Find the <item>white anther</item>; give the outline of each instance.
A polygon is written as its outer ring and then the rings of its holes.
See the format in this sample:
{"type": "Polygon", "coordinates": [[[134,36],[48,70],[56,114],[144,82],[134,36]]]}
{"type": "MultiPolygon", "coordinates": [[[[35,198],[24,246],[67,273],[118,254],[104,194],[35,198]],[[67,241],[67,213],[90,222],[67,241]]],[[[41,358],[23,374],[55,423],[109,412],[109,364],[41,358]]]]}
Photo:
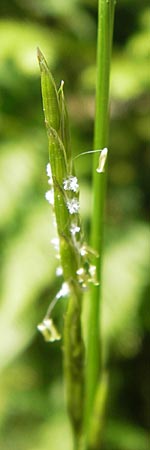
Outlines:
{"type": "Polygon", "coordinates": [[[42,323],[37,326],[38,330],[43,334],[44,338],[47,342],[53,342],[61,339],[61,337],[56,328],[51,318],[45,318],[42,323]]]}
{"type": "Polygon", "coordinates": [[[100,285],[99,284],[98,279],[97,281],[96,266],[94,265],[90,265],[88,270],[89,274],[90,277],[89,277],[88,281],[91,282],[96,286],[100,285]]]}
{"type": "Polygon", "coordinates": [[[86,288],[87,286],[87,280],[88,282],[87,278],[87,275],[84,268],[82,267],[80,267],[76,272],[76,273],[78,276],[79,283],[81,283],[82,288],[86,288]]]}
{"type": "Polygon", "coordinates": [[[90,265],[89,268],[89,273],[91,276],[92,277],[96,275],[96,266],[94,265],[90,265]]]}
{"type": "Polygon", "coordinates": [[[84,246],[80,248],[80,255],[83,256],[87,255],[87,251],[85,247],[84,246]]]}
{"type": "Polygon", "coordinates": [[[84,275],[85,271],[84,272],[84,268],[80,267],[82,268],[80,268],[76,271],[77,275],[81,276],[84,275]]]}
{"type": "Polygon", "coordinates": [[[64,84],[64,80],[61,80],[60,87],[63,88],[64,84]]]}
{"type": "Polygon", "coordinates": [[[99,164],[97,169],[95,170],[99,173],[100,173],[104,172],[105,168],[106,159],[107,159],[108,150],[109,149],[106,148],[102,149],[99,157],[99,164]]]}
{"type": "Polygon", "coordinates": [[[80,227],[74,224],[72,224],[70,229],[71,233],[73,236],[77,233],[80,232],[80,227]]]}
{"type": "Polygon", "coordinates": [[[52,176],[51,167],[49,162],[46,166],[46,172],[47,176],[51,178],[52,176]]]}
{"type": "Polygon", "coordinates": [[[56,276],[61,276],[63,274],[63,270],[61,266],[60,266],[56,268],[56,276]]]}
{"type": "Polygon", "coordinates": [[[59,251],[59,238],[55,237],[56,238],[51,239],[51,242],[54,247],[56,251],[59,251]]]}
{"type": "Polygon", "coordinates": [[[62,286],[59,292],[57,293],[56,298],[59,299],[59,298],[68,296],[69,292],[69,287],[67,282],[64,282],[62,285],[62,286]]]}

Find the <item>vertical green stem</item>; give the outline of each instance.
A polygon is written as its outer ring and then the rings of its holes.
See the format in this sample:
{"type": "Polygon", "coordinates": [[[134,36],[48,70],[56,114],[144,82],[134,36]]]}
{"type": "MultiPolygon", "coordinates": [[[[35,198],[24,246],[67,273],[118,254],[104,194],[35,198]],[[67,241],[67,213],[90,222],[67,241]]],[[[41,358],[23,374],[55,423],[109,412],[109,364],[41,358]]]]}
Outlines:
{"type": "MultiPolygon", "coordinates": [[[[99,256],[96,262],[98,278],[100,285],[92,287],[89,309],[88,328],[87,359],[87,372],[86,395],[86,423],[87,429],[93,408],[93,404],[97,387],[98,379],[100,374],[101,360],[101,351],[99,325],[100,312],[101,294],[101,279],[102,257],[103,225],[106,177],[106,173],[97,173],[96,169],[98,165],[99,153],[94,153],[93,170],[93,203],[92,222],[91,239],[92,247],[98,252],[99,256]]],[[[102,149],[108,145],[108,125],[109,111],[108,107],[109,103],[109,86],[110,70],[113,24],[115,0],[99,0],[98,9],[98,30],[97,53],[97,70],[96,93],[96,112],[95,121],[94,144],[94,149],[102,149]]]]}

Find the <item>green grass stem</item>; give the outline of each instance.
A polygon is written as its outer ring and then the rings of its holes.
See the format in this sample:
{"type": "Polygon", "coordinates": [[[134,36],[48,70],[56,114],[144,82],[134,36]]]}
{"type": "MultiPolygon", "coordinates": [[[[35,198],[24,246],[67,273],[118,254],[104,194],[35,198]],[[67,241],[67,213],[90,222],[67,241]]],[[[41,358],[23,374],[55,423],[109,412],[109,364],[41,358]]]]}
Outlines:
{"type": "MultiPolygon", "coordinates": [[[[105,197],[106,175],[106,171],[102,173],[97,173],[98,161],[99,157],[98,153],[94,153],[93,158],[93,205],[92,218],[91,241],[93,249],[97,251],[99,256],[96,261],[97,271],[99,286],[92,286],[89,308],[88,329],[87,357],[86,388],[86,426],[88,428],[91,415],[93,410],[93,406],[99,378],[100,377],[101,357],[100,328],[101,285],[102,254],[103,246],[103,231],[104,211],[105,197]]],[[[98,29],[97,52],[97,70],[96,93],[96,112],[95,119],[94,142],[94,149],[102,149],[108,145],[109,102],[109,85],[110,73],[111,53],[113,29],[114,15],[115,0],[99,0],[98,11],[98,29]]]]}

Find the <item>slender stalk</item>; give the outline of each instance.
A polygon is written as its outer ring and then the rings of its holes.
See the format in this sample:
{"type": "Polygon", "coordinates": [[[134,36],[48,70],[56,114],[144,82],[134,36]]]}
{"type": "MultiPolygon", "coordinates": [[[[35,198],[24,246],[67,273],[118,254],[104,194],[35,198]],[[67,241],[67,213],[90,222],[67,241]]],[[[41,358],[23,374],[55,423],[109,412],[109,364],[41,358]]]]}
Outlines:
{"type": "Polygon", "coordinates": [[[101,374],[101,380],[97,389],[94,405],[93,413],[91,423],[89,440],[88,445],[88,450],[99,450],[101,447],[103,435],[103,431],[105,422],[105,410],[108,393],[108,383],[109,381],[107,372],[103,371],[101,374]]]}
{"type": "MultiPolygon", "coordinates": [[[[91,242],[93,249],[97,251],[100,257],[96,260],[97,274],[99,282],[99,286],[92,286],[89,308],[88,331],[87,354],[87,366],[86,395],[86,409],[85,413],[87,430],[89,425],[89,421],[92,413],[95,396],[100,373],[101,361],[100,329],[99,325],[101,298],[101,278],[102,260],[103,226],[106,178],[106,172],[100,174],[95,171],[98,165],[98,153],[94,153],[93,160],[93,204],[91,238],[91,242]]],[[[94,137],[94,149],[102,149],[107,146],[108,142],[109,94],[109,86],[110,70],[113,24],[115,0],[99,0],[98,9],[98,30],[97,53],[97,70],[96,93],[96,111],[94,137]]]]}
{"type": "Polygon", "coordinates": [[[82,432],[83,412],[84,384],[84,346],[82,338],[81,321],[81,302],[82,300],[81,295],[81,291],[79,291],[78,287],[72,284],[72,286],[70,286],[71,294],[69,301],[67,310],[65,315],[64,332],[64,369],[65,375],[66,393],[68,410],[71,421],[73,431],[74,443],[74,450],[79,450],[82,432]]]}

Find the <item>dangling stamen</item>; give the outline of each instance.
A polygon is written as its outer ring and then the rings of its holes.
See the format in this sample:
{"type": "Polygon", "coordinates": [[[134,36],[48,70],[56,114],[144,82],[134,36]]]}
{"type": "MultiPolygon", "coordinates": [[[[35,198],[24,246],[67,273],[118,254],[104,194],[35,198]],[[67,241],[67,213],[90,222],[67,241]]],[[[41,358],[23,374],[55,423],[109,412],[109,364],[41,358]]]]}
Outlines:
{"type": "Polygon", "coordinates": [[[95,170],[99,173],[103,173],[105,169],[106,160],[107,158],[108,150],[109,149],[105,148],[101,151],[99,159],[99,164],[97,169],[95,170]]]}
{"type": "Polygon", "coordinates": [[[37,326],[38,330],[43,334],[45,340],[51,342],[56,341],[54,340],[59,340],[62,338],[61,337],[56,328],[50,316],[51,316],[51,313],[59,299],[60,299],[69,295],[69,286],[65,281],[62,285],[61,289],[58,292],[50,304],[50,305],[47,311],[46,315],[43,320],[42,323],[37,326]]]}
{"type": "Polygon", "coordinates": [[[45,318],[42,323],[37,326],[38,329],[42,334],[45,340],[45,341],[49,342],[53,342],[61,339],[61,335],[58,332],[55,326],[54,325],[53,320],[50,318],[45,318]]]}

